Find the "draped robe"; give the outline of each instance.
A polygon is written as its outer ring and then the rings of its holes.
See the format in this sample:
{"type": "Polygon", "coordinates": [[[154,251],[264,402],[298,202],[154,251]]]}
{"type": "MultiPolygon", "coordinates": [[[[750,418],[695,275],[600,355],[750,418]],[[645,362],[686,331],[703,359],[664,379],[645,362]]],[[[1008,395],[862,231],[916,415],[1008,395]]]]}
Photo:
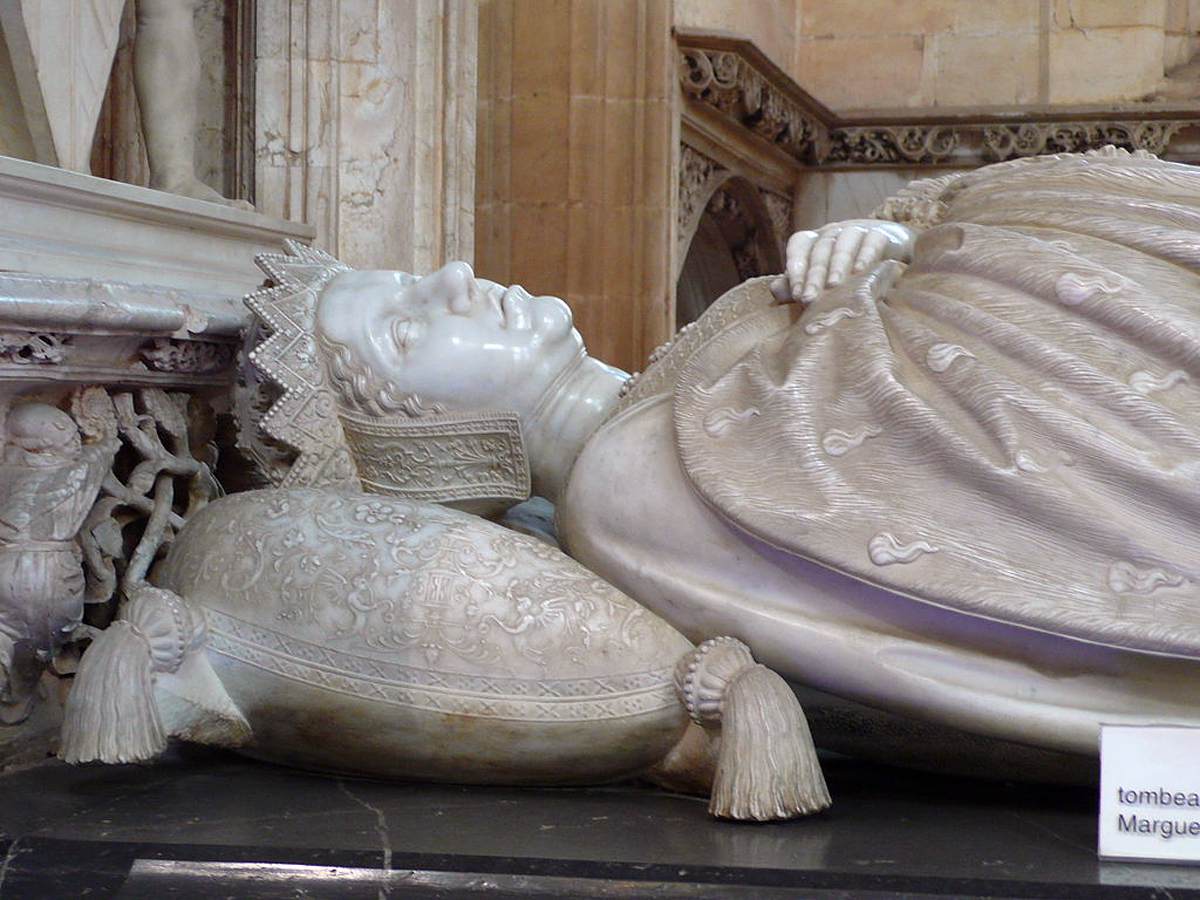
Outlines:
{"type": "Polygon", "coordinates": [[[1106,153],[1028,159],[914,185],[886,206],[884,215],[925,226],[908,267],[893,262],[826,292],[804,310],[770,303],[765,280],[743,286],[741,298],[716,305],[696,336],[682,338],[647,375],[674,391],[675,443],[690,485],[717,515],[745,535],[863,581],[936,606],[1089,642],[1167,655],[1200,655],[1200,169],[1111,150],[1106,153]]]}

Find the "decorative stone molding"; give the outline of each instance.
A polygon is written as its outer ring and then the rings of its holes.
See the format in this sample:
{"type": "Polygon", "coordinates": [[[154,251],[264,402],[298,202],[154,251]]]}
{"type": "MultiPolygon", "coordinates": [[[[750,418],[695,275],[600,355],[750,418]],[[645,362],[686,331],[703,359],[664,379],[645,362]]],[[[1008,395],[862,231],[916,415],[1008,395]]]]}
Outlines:
{"type": "Polygon", "coordinates": [[[149,368],[155,371],[185,374],[214,374],[229,368],[234,360],[235,350],[232,344],[197,340],[180,340],[172,338],[155,338],[139,350],[139,355],[149,368]]]}
{"type": "Polygon", "coordinates": [[[1128,120],[1124,121],[1064,122],[1023,123],[1018,125],[996,124],[982,127],[986,159],[993,161],[1048,153],[1081,152],[1098,149],[1109,144],[1131,150],[1144,150],[1160,156],[1168,152],[1172,139],[1183,129],[1200,125],[1198,118],[1149,121],[1128,120]]]}
{"type": "Polygon", "coordinates": [[[1094,150],[1110,144],[1129,150],[1145,150],[1159,156],[1170,156],[1172,139],[1187,128],[1200,128],[1200,115],[1190,118],[1143,120],[1134,119],[1027,121],[1023,122],[985,121],[954,123],[849,126],[833,128],[830,133],[830,151],[821,164],[894,165],[981,164],[1034,155],[1094,150]]]}
{"type": "MultiPolygon", "coordinates": [[[[730,136],[739,131],[769,146],[760,151],[783,150],[797,168],[853,166],[972,166],[1041,153],[1082,152],[1111,144],[1130,150],[1145,150],[1170,159],[1200,162],[1200,110],[1185,105],[1132,107],[1119,112],[1095,108],[1061,109],[1046,107],[1008,109],[982,114],[977,111],[939,110],[936,115],[905,110],[839,115],[802,90],[788,75],[773,64],[751,41],[726,33],[676,29],[680,85],[685,98],[684,119],[721,123],[707,129],[711,133],[723,127],[730,136]]],[[[741,143],[738,149],[743,156],[749,144],[741,143]]]]}
{"type": "Polygon", "coordinates": [[[826,109],[800,89],[750,42],[724,38],[715,44],[693,39],[690,32],[677,31],[680,84],[686,96],[736,121],[801,163],[814,164],[823,159],[827,142],[826,109]]]}
{"type": "Polygon", "coordinates": [[[192,390],[228,385],[233,379],[233,364],[243,318],[214,300],[206,312],[201,301],[194,307],[183,299],[205,300],[170,288],[15,273],[0,273],[0,386],[35,390],[48,384],[75,385],[118,383],[126,386],[173,387],[192,390]]]}
{"type": "Polygon", "coordinates": [[[862,127],[839,128],[832,131],[830,152],[823,163],[889,164],[930,164],[944,161],[952,155],[959,146],[961,136],[954,130],[939,126],[923,127],[916,124],[884,128],[862,127]]]}
{"type": "Polygon", "coordinates": [[[679,196],[677,214],[677,238],[679,246],[679,258],[681,262],[706,206],[719,184],[729,177],[729,172],[708,156],[686,144],[680,144],[680,163],[679,196]]]}
{"type": "MultiPolygon", "coordinates": [[[[253,260],[255,254],[278,249],[286,239],[311,242],[315,229],[260,214],[1,156],[0,158],[0,272],[14,271],[67,278],[91,278],[109,282],[148,284],[177,289],[176,304],[208,316],[220,312],[244,318],[239,298],[262,282],[253,260]]],[[[93,298],[104,299],[102,289],[93,298]]]]}

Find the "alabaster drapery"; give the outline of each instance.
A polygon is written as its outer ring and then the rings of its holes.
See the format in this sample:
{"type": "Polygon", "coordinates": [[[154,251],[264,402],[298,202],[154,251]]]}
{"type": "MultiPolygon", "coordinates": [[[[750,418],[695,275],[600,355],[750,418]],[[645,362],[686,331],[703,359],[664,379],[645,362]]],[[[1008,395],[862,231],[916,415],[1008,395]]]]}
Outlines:
{"type": "Polygon", "coordinates": [[[906,269],[893,262],[827,292],[799,315],[764,302],[693,352],[680,374],[675,396],[676,440],[692,486],[731,524],[760,540],[866,581],[938,605],[1086,640],[1163,653],[1200,654],[1200,170],[1139,156],[1111,154],[1036,158],[913,186],[884,212],[927,226],[906,269]]]}

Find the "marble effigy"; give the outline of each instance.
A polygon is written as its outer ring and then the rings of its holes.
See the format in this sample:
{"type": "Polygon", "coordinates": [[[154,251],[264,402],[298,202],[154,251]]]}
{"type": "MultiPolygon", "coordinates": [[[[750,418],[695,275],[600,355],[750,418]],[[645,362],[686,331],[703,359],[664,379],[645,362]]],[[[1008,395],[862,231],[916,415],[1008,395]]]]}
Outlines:
{"type": "Polygon", "coordinates": [[[787,276],[745,284],[718,302],[692,333],[680,336],[636,382],[583,449],[559,509],[560,530],[574,556],[653,608],[670,609],[679,628],[731,630],[788,676],[853,700],[982,735],[1047,749],[1095,755],[1100,722],[1195,721],[1198,706],[1194,552],[1188,543],[1196,401],[1191,387],[1199,265],[1194,251],[1200,183],[1193,168],[1111,150],[1101,153],[1030,159],[914,184],[883,207],[880,219],[836,224],[791,238],[787,276]],[[632,485],[636,514],[610,499],[607,485],[619,477],[632,485]],[[687,534],[688,583],[663,562],[687,534]],[[654,466],[629,467],[621,461],[635,452],[654,466]]]}
{"type": "Polygon", "coordinates": [[[1022,160],[914,185],[881,210],[882,220],[837,225],[791,239],[787,277],[747,282],[717,303],[634,380],[587,356],[564,304],[476,278],[460,263],[421,279],[396,273],[354,272],[314,257],[292,259],[319,301],[311,341],[280,306],[256,301],[279,337],[260,361],[287,373],[315,354],[326,362],[315,379],[297,382],[260,425],[275,441],[299,451],[296,468],[315,483],[353,484],[361,422],[373,422],[372,454],[440,445],[388,492],[455,487],[457,503],[502,501],[470,473],[471,449],[497,421],[519,422],[520,441],[505,458],[528,461],[531,491],[556,501],[560,537],[573,557],[693,639],[731,633],[788,677],[858,701],[981,735],[1052,750],[1094,755],[1100,722],[1194,721],[1200,698],[1194,629],[1194,551],[1187,542],[1192,435],[1197,175],[1189,167],[1113,150],[1022,160]],[[465,423],[473,439],[446,442],[465,423]]]}
{"type": "MultiPolygon", "coordinates": [[[[693,646],[682,634],[546,542],[433,501],[494,513],[529,495],[531,476],[524,431],[516,411],[448,412],[443,406],[374,390],[352,352],[360,340],[416,338],[353,310],[364,285],[416,287],[413,300],[441,306],[446,283],[351,271],[321,252],[293,245],[290,253],[261,259],[274,285],[247,298],[267,331],[249,357],[275,387],[274,403],[242,402],[248,418],[242,443],[279,487],[227,496],[189,515],[150,581],[126,581],[123,613],[85,651],[67,702],[60,755],[69,762],[152,760],[172,737],[239,748],[262,758],[323,770],[467,782],[556,784],[607,781],[641,773],[673,788],[711,793],[710,811],[721,817],[760,820],[787,818],[822,810],[830,802],[803,714],[787,683],[755,661],[743,642],[720,636],[693,646]],[[356,410],[338,401],[333,388],[356,383],[364,405],[356,410]],[[294,455],[270,454],[265,439],[290,442],[294,455]]],[[[558,350],[543,355],[530,340],[526,363],[543,377],[553,376],[555,361],[582,361],[568,320],[558,319],[558,350]]],[[[455,285],[463,269],[455,265],[446,277],[455,285]]],[[[270,386],[249,380],[247,393],[270,386]]],[[[541,331],[529,317],[527,338],[541,331]]]]}

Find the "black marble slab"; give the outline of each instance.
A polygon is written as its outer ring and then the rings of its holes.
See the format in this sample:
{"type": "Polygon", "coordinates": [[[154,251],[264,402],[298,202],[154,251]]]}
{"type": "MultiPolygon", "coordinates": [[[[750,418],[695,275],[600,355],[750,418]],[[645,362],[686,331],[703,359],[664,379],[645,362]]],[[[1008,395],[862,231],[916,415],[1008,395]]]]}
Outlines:
{"type": "Polygon", "coordinates": [[[459,896],[704,897],[1200,897],[1200,868],[1100,863],[1096,858],[1095,789],[1018,785],[925,774],[842,759],[829,760],[825,769],[836,805],[824,814],[788,823],[763,825],[723,823],[708,818],[704,801],[634,785],[578,789],[519,789],[373,782],[298,772],[195,747],[179,747],[156,766],[74,767],[50,763],[0,777],[0,897],[455,897],[459,896]]]}

